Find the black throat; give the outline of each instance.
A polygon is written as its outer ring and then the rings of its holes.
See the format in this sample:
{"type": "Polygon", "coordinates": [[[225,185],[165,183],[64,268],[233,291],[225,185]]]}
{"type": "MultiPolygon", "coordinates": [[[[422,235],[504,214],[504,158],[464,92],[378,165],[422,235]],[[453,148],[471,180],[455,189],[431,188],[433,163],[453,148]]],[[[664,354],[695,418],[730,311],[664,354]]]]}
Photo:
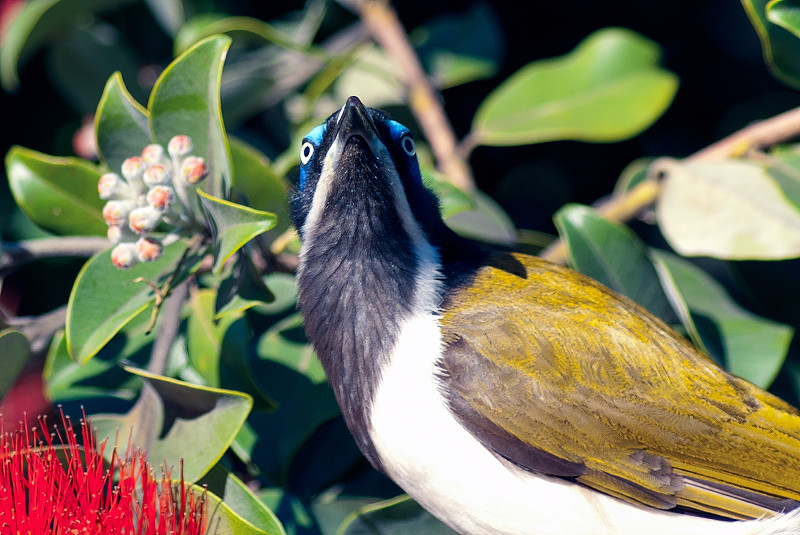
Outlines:
{"type": "Polygon", "coordinates": [[[369,435],[369,413],[383,368],[388,362],[404,321],[410,316],[418,267],[418,259],[412,242],[395,209],[394,194],[385,180],[374,180],[374,173],[380,172],[373,160],[367,158],[363,163],[369,172],[357,172],[350,176],[336,176],[335,193],[329,196],[315,225],[305,233],[298,280],[300,306],[307,335],[312,342],[323,365],[349,428],[365,456],[380,470],[381,464],[369,435]]]}

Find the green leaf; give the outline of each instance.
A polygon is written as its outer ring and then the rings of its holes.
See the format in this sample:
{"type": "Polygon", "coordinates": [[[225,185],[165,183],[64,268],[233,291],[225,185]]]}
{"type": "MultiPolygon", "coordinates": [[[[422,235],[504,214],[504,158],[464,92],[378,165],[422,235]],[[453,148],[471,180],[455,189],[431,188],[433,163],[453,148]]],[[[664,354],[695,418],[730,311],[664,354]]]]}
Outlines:
{"type": "MultiPolygon", "coordinates": [[[[218,463],[204,476],[202,481],[212,493],[220,498],[227,507],[230,514],[235,515],[239,521],[248,525],[248,529],[255,530],[245,532],[250,533],[284,535],[285,531],[273,512],[253,494],[251,490],[238,478],[225,468],[222,464],[218,463]]],[[[232,533],[239,534],[239,530],[232,533]]]]}
{"type": "Polygon", "coordinates": [[[703,255],[728,259],[782,259],[800,256],[800,212],[788,201],[776,182],[761,165],[741,160],[729,161],[683,163],[672,160],[659,160],[655,165],[663,179],[656,209],[658,223],[666,239],[677,252],[684,256],[703,255]]]}
{"type": "Polygon", "coordinates": [[[605,220],[595,211],[585,205],[567,205],[556,213],[555,222],[568,247],[571,265],[576,269],[615,290],[629,297],[669,323],[674,320],[675,316],[659,282],[658,276],[649,258],[647,248],[635,234],[626,226],[605,220]]]}
{"type": "Polygon", "coordinates": [[[766,169],[767,174],[774,179],[782,191],[788,201],[798,210],[800,210],[800,154],[792,152],[788,152],[784,154],[776,154],[775,151],[770,155],[775,157],[770,162],[766,169]]]}
{"type": "Polygon", "coordinates": [[[254,398],[255,408],[262,410],[273,410],[276,404],[261,388],[254,378],[248,359],[251,352],[248,347],[252,333],[243,313],[225,315],[217,321],[215,317],[215,302],[217,298],[215,290],[199,290],[191,298],[191,313],[187,322],[187,343],[189,360],[193,367],[206,381],[208,385],[215,387],[221,386],[247,392],[254,398]]]}
{"type": "Polygon", "coordinates": [[[800,37],[800,4],[795,0],[772,0],[766,4],[766,14],[769,21],[787,30],[797,37],[800,37]]]}
{"type": "MultiPolygon", "coordinates": [[[[85,116],[94,112],[106,81],[115,71],[121,71],[128,80],[135,80],[143,61],[129,44],[124,35],[115,27],[99,20],[95,20],[89,25],[78,25],[59,41],[57,46],[51,47],[47,56],[50,75],[54,84],[75,110],[85,116]]],[[[139,85],[139,96],[147,97],[139,85]]]]}
{"type": "Polygon", "coordinates": [[[210,173],[202,187],[215,197],[228,198],[232,178],[229,149],[221,114],[220,99],[220,84],[223,61],[231,42],[230,37],[218,35],[199,42],[180,56],[167,67],[157,81],[151,93],[149,104],[151,129],[156,142],[166,147],[173,136],[183,134],[191,136],[194,146],[194,154],[205,158],[210,173]]]}
{"type": "Polygon", "coordinates": [[[660,52],[655,43],[631,31],[619,28],[610,28],[598,31],[588,37],[572,52],[563,57],[534,62],[520,69],[490,94],[476,111],[471,134],[476,144],[491,145],[516,145],[566,139],[600,142],[618,141],[634,136],[652,124],[670,105],[679,83],[675,74],[658,67],[660,52]]]}
{"type": "Polygon", "coordinates": [[[147,332],[150,321],[150,311],[145,309],[123,327],[111,339],[95,356],[84,363],[79,363],[72,359],[67,348],[66,337],[62,331],[55,336],[49,348],[42,376],[48,398],[57,403],[73,400],[80,400],[84,405],[89,398],[104,398],[111,397],[129,401],[135,399],[141,385],[119,366],[119,362],[135,363],[143,365],[150,360],[154,336],[147,332]]]}
{"type": "Polygon", "coordinates": [[[197,481],[217,462],[228,448],[252,408],[252,399],[244,393],[199,386],[154,374],[131,367],[124,368],[145,381],[139,400],[127,414],[114,414],[92,415],[91,419],[99,439],[118,436],[123,441],[130,437],[133,445],[146,451],[148,461],[154,465],[178,466],[182,458],[185,479],[190,482],[197,481]]]}
{"type": "Polygon", "coordinates": [[[6,156],[6,167],[10,188],[16,202],[29,218],[45,230],[62,235],[106,235],[107,227],[102,216],[102,209],[105,202],[98,197],[97,184],[101,173],[96,165],[82,159],[53,157],[15,145],[6,156]]]}
{"type": "Polygon", "coordinates": [[[434,169],[425,166],[421,168],[422,174],[422,179],[425,187],[433,191],[439,200],[441,214],[443,219],[447,219],[459,213],[475,209],[476,207],[476,202],[474,198],[454,185],[441,174],[434,169]]]}
{"type": "Polygon", "coordinates": [[[100,156],[112,171],[119,173],[124,160],[130,157],[139,155],[146,146],[151,143],[149,128],[149,116],[148,111],[135,101],[126,88],[120,73],[115,73],[108,80],[96,111],[95,124],[97,143],[100,156]]]}
{"type": "Polygon", "coordinates": [[[673,286],[688,306],[692,320],[702,338],[704,345],[717,360],[724,363],[731,372],[765,389],[772,383],[784,362],[793,334],[791,327],[755,315],[737,305],[718,282],[706,273],[686,260],[667,253],[653,251],[654,259],[664,281],[673,286]]]}
{"type": "Polygon", "coordinates": [[[30,345],[27,339],[21,332],[11,329],[5,329],[0,332],[0,369],[2,369],[0,376],[0,400],[3,397],[14,382],[27,361],[30,354],[30,345]]]}
{"type": "MultiPolygon", "coordinates": [[[[325,380],[325,373],[313,349],[305,338],[300,314],[292,311],[288,316],[280,317],[264,330],[257,343],[256,353],[261,360],[252,364],[262,389],[270,393],[279,404],[278,410],[270,413],[253,413],[248,422],[259,438],[255,441],[246,435],[237,438],[239,453],[251,459],[264,474],[276,481],[285,481],[292,460],[299,449],[320,426],[340,414],[332,391],[325,380]]],[[[286,278],[284,287],[273,284],[281,297],[286,289],[294,294],[297,290],[293,280],[286,278]]],[[[272,308],[268,305],[260,308],[272,308]]]]}
{"type": "Polygon", "coordinates": [[[517,232],[510,218],[496,202],[487,195],[479,191],[474,191],[472,195],[473,209],[457,212],[447,219],[447,225],[460,235],[481,241],[509,246],[514,245],[517,239],[517,232]]]}
{"type": "Polygon", "coordinates": [[[793,8],[796,2],[778,2],[767,0],[743,0],[742,4],[760,39],[765,62],[772,72],[774,76],[784,83],[796,88],[800,87],[800,43],[796,34],[791,33],[795,30],[793,8]]]}
{"type": "Polygon", "coordinates": [[[231,200],[256,209],[274,213],[278,216],[276,224],[270,231],[273,235],[281,234],[291,226],[288,204],[288,189],[286,184],[274,170],[266,156],[257,149],[238,139],[230,138],[230,147],[235,179],[232,188],[231,200]]]}
{"type": "MultiPolygon", "coordinates": [[[[88,261],[78,274],[69,299],[66,321],[66,338],[69,351],[76,363],[84,363],[94,355],[125,325],[153,302],[155,298],[152,288],[143,282],[133,282],[137,277],[161,285],[175,270],[186,249],[182,241],[165,248],[162,258],[154,262],[140,263],[125,271],[119,270],[111,264],[110,249],[97,254],[88,261]]],[[[192,268],[197,259],[187,259],[182,269],[187,270],[192,268]]],[[[173,283],[180,281],[178,276],[173,283]]]]}
{"type": "Polygon", "coordinates": [[[270,229],[275,225],[277,218],[274,214],[254,209],[215,197],[198,190],[209,220],[215,243],[215,253],[214,272],[219,274],[226,260],[253,238],[270,229]]]}
{"type": "Polygon", "coordinates": [[[410,535],[420,533],[428,535],[452,535],[456,533],[442,523],[407,496],[402,496],[367,506],[350,516],[339,528],[336,535],[410,535]]]}
{"type": "Polygon", "coordinates": [[[265,284],[263,279],[256,270],[249,255],[246,254],[240,249],[237,253],[237,259],[231,268],[229,276],[224,278],[220,283],[216,301],[217,319],[229,314],[240,313],[255,306],[274,301],[275,297],[265,284]]]}
{"type": "Polygon", "coordinates": [[[18,72],[21,64],[30,57],[45,43],[75,28],[77,19],[85,19],[89,13],[109,10],[133,3],[135,0],[30,0],[25,2],[22,11],[6,29],[3,45],[0,49],[0,81],[4,89],[11,91],[17,89],[19,83],[18,72]]]}
{"type": "Polygon", "coordinates": [[[448,13],[431,20],[422,27],[414,30],[410,37],[430,77],[439,88],[445,88],[493,76],[497,71],[503,55],[503,29],[492,6],[487,3],[474,3],[462,11],[455,13],[448,13]]]}

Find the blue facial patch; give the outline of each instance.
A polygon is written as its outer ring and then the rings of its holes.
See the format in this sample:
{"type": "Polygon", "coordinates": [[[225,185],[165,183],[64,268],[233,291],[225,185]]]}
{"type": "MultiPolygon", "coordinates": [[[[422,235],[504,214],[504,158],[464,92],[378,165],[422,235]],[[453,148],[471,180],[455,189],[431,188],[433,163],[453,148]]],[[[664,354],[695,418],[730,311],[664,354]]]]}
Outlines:
{"type": "MultiPolygon", "coordinates": [[[[326,130],[326,124],[323,123],[310,131],[303,139],[301,146],[301,151],[304,151],[308,150],[307,143],[310,143],[313,147],[313,152],[315,152],[317,151],[321,143],[326,130]]],[[[301,152],[301,163],[299,181],[298,186],[301,191],[305,188],[307,180],[307,164],[310,160],[303,162],[302,157],[303,152],[301,152]]],[[[311,157],[313,158],[313,153],[311,157]]]]}
{"type": "Polygon", "coordinates": [[[326,125],[327,124],[323,123],[310,131],[304,138],[305,139],[311,141],[314,145],[318,147],[321,143],[326,129],[326,125]]]}
{"type": "Polygon", "coordinates": [[[393,141],[398,141],[401,137],[409,132],[409,129],[400,123],[396,121],[392,120],[388,120],[387,123],[389,130],[390,135],[393,141]]]}

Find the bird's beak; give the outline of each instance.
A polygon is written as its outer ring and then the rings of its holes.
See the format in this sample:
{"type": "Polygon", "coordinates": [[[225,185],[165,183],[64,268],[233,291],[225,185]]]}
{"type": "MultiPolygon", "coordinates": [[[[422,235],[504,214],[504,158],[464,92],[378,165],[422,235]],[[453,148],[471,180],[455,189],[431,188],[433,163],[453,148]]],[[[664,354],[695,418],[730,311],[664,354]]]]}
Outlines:
{"type": "Polygon", "coordinates": [[[350,140],[356,137],[362,140],[375,157],[379,154],[382,144],[378,136],[376,127],[365,107],[357,97],[350,96],[340,111],[337,118],[335,138],[327,154],[332,157],[334,162],[340,161],[342,153],[350,140]]]}

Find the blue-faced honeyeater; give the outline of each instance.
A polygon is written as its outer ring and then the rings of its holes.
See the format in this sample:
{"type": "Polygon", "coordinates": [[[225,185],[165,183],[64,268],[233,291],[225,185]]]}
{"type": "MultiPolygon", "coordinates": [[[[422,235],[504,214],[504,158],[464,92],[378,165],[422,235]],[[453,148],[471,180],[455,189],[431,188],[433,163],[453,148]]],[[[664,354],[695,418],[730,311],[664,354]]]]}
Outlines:
{"type": "Polygon", "coordinates": [[[627,298],[574,271],[531,256],[489,249],[457,236],[442,222],[436,197],[422,184],[412,132],[380,110],[367,108],[354,96],[302,140],[300,180],[291,200],[292,215],[302,241],[297,280],[305,330],[318,353],[350,431],[367,459],[434,515],[461,534],[622,535],[800,533],[800,412],[777,397],[723,370],[664,323],[627,298]]]}

